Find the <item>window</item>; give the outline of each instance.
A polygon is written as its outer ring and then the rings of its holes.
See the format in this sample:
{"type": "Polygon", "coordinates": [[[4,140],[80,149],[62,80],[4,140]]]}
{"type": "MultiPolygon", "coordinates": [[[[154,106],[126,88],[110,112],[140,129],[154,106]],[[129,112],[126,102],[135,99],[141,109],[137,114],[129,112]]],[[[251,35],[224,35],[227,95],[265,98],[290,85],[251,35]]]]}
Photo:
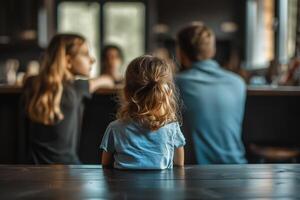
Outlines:
{"type": "Polygon", "coordinates": [[[99,70],[100,40],[100,31],[99,27],[100,21],[100,4],[96,2],[61,2],[58,7],[58,32],[69,32],[78,33],[86,37],[91,47],[91,53],[96,59],[96,63],[92,66],[92,70],[91,75],[93,77],[99,74],[99,70]]]}
{"type": "Polygon", "coordinates": [[[294,57],[296,48],[296,40],[297,24],[297,20],[298,4],[298,0],[289,0],[288,3],[288,11],[287,36],[287,55],[288,59],[294,57]]]}
{"type": "Polygon", "coordinates": [[[249,0],[247,1],[246,38],[246,67],[250,69],[254,69],[267,67],[272,59],[274,59],[274,38],[275,36],[273,28],[275,11],[275,0],[249,0]]]}
{"type": "Polygon", "coordinates": [[[246,67],[250,69],[254,69],[268,67],[271,60],[275,59],[281,64],[286,64],[295,54],[297,24],[298,0],[290,0],[286,1],[282,0],[247,0],[246,33],[246,67]],[[274,14],[276,9],[276,15],[274,14]]]}
{"type": "Polygon", "coordinates": [[[145,26],[146,22],[145,5],[141,2],[131,1],[120,2],[116,1],[110,2],[96,0],[88,2],[82,1],[61,1],[58,5],[57,11],[58,27],[58,32],[72,32],[79,33],[85,36],[91,45],[92,52],[94,55],[97,61],[94,65],[92,71],[92,76],[98,75],[100,71],[100,48],[107,44],[114,44],[118,46],[122,49],[124,56],[124,65],[121,69],[122,74],[125,70],[125,66],[134,58],[145,53],[145,26]]]}
{"type": "MultiPolygon", "coordinates": [[[[145,53],[145,8],[143,3],[133,2],[109,2],[104,4],[104,44],[115,44],[121,47],[123,51],[124,55],[124,60],[125,66],[134,58],[141,55],[145,53]]],[[[122,71],[126,71],[125,70],[124,66],[122,71]]]]}

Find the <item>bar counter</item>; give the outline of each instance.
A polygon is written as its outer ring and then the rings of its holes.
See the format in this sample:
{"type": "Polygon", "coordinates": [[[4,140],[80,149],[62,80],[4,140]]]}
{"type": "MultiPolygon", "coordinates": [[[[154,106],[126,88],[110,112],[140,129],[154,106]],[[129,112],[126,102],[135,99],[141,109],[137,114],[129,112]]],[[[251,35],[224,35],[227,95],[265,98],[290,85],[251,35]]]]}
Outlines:
{"type": "Polygon", "coordinates": [[[300,87],[290,86],[248,86],[247,91],[248,96],[300,96],[300,87]]]}
{"type": "MultiPolygon", "coordinates": [[[[300,118],[300,87],[248,87],[242,134],[243,140],[246,148],[251,144],[255,144],[286,147],[293,147],[300,148],[300,142],[299,126],[300,118]]],[[[4,86],[0,86],[0,164],[25,164],[24,154],[28,149],[28,133],[24,124],[24,116],[20,116],[20,98],[22,89],[18,87],[4,86]]],[[[105,130],[108,124],[115,119],[115,115],[117,108],[117,94],[119,90],[105,89],[96,91],[92,98],[85,101],[85,109],[82,124],[82,133],[80,138],[79,153],[80,158],[84,164],[95,164],[100,162],[100,156],[98,147],[105,130]]],[[[250,155],[247,148],[247,156],[250,155]]]]}
{"type": "Polygon", "coordinates": [[[62,165],[42,166],[30,166],[4,165],[0,166],[0,198],[3,199],[158,199],[225,199],[300,199],[300,180],[300,165],[296,164],[281,164],[271,165],[263,164],[261,165],[211,165],[201,166],[189,165],[182,168],[177,168],[165,170],[150,170],[130,171],[110,169],[102,169],[100,165],[89,165],[67,166],[62,165]]]}
{"type": "MultiPolygon", "coordinates": [[[[266,96],[300,96],[300,87],[290,86],[248,86],[247,89],[247,95],[250,96],[261,96],[259,95],[266,96]]],[[[22,90],[20,86],[16,86],[0,85],[0,94],[17,94],[22,92],[22,90]]],[[[94,93],[99,94],[113,94],[121,90],[119,89],[99,89],[94,93]]]]}

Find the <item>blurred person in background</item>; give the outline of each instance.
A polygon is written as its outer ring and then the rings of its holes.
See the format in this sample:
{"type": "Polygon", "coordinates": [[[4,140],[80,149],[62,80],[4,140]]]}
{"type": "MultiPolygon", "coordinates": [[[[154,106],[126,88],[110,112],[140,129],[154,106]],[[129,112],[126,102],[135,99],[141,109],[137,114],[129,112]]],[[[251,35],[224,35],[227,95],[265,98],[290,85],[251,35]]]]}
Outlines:
{"type": "Polygon", "coordinates": [[[101,75],[107,75],[111,77],[116,85],[122,84],[123,80],[123,78],[120,72],[120,69],[122,65],[124,62],[123,52],[122,52],[121,48],[116,45],[107,45],[103,48],[101,56],[101,75]]]}
{"type": "Polygon", "coordinates": [[[23,101],[25,105],[25,112],[29,122],[29,138],[30,148],[29,156],[30,162],[37,164],[81,164],[77,154],[77,147],[81,124],[83,104],[83,99],[90,97],[92,93],[100,87],[113,87],[113,80],[108,76],[101,76],[97,78],[85,80],[79,80],[76,76],[84,76],[88,78],[90,73],[91,67],[95,60],[90,55],[88,45],[86,39],[80,35],[72,34],[59,34],[53,37],[46,51],[39,74],[36,76],[32,76],[27,79],[24,85],[24,90],[23,101]]]}
{"type": "Polygon", "coordinates": [[[243,119],[246,95],[246,86],[244,80],[239,76],[222,68],[217,62],[212,59],[216,53],[215,40],[215,34],[211,29],[202,23],[192,23],[179,31],[177,35],[177,55],[182,67],[181,71],[176,77],[176,82],[178,87],[184,104],[183,113],[183,131],[187,139],[186,156],[187,163],[192,162],[194,158],[197,164],[241,164],[246,163],[244,147],[241,136],[242,123],[243,119]]]}

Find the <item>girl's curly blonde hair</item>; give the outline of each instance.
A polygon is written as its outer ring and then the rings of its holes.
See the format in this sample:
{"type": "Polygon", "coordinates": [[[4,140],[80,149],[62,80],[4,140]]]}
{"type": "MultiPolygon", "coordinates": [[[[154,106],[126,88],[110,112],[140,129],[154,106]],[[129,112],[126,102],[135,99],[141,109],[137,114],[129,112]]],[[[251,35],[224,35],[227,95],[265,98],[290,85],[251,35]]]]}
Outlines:
{"type": "Polygon", "coordinates": [[[177,121],[181,121],[179,109],[179,104],[178,93],[175,87],[173,79],[173,68],[165,61],[157,57],[149,55],[144,55],[133,60],[127,67],[125,78],[125,86],[122,92],[121,99],[121,105],[117,115],[117,118],[123,121],[132,120],[137,122],[142,125],[142,126],[151,130],[156,130],[168,123],[177,121]]]}

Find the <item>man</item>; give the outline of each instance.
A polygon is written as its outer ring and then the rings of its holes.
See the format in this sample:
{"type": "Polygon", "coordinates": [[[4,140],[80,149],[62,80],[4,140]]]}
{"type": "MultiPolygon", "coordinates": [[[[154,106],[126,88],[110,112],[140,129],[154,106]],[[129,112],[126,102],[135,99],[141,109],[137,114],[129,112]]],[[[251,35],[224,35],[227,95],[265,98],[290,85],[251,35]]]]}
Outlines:
{"type": "Polygon", "coordinates": [[[176,83],[179,89],[184,105],[183,112],[183,129],[187,138],[190,138],[190,148],[192,145],[193,152],[189,152],[187,148],[187,161],[191,160],[191,155],[194,155],[198,164],[239,164],[246,163],[244,148],[241,137],[241,127],[243,119],[246,91],[245,83],[240,77],[232,73],[221,68],[217,62],[211,59],[215,56],[215,35],[211,29],[201,23],[194,23],[180,30],[177,36],[177,55],[182,67],[182,71],[176,76],[176,83]]]}

